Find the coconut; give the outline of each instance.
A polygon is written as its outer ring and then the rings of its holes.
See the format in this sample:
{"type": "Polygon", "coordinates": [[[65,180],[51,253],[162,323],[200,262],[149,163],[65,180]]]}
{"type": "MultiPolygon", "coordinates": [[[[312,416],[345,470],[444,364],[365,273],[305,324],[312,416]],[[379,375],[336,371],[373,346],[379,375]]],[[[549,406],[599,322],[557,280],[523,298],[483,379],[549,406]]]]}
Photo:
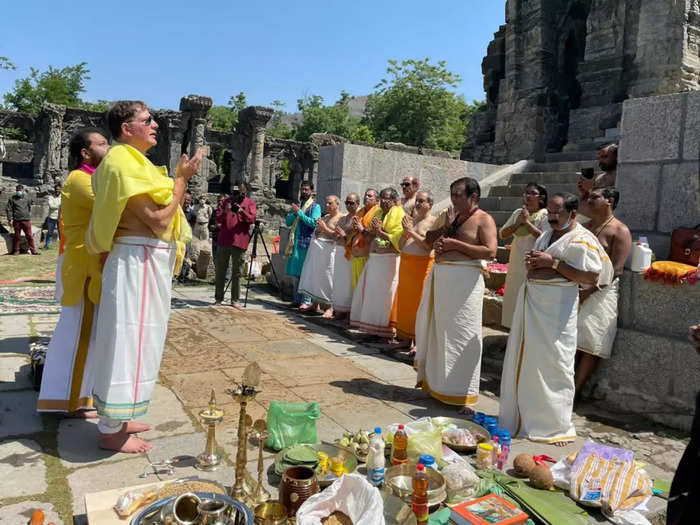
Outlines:
{"type": "Polygon", "coordinates": [[[551,471],[549,467],[545,465],[537,465],[529,472],[529,477],[532,484],[537,488],[546,490],[550,489],[553,485],[553,477],[551,471]]]}
{"type": "Polygon", "coordinates": [[[520,477],[528,477],[531,470],[535,467],[535,463],[532,455],[524,453],[522,453],[515,457],[513,464],[514,470],[516,475],[520,477]]]}

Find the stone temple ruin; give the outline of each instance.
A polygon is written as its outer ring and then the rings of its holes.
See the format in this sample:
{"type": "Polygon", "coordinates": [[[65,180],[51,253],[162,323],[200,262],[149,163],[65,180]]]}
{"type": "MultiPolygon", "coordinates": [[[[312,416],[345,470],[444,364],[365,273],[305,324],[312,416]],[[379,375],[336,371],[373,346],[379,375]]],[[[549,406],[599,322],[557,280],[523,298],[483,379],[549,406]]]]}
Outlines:
{"type": "MultiPolygon", "coordinates": [[[[448,183],[465,174],[478,179],[482,188],[481,206],[501,225],[521,202],[525,184],[532,180],[546,185],[550,192],[576,191],[577,170],[594,165],[595,148],[602,143],[619,142],[617,184],[622,199],[615,214],[631,228],[634,238],[645,235],[659,260],[668,257],[671,231],[681,226],[693,227],[700,222],[700,0],[506,0],[506,23],[497,30],[482,63],[487,105],[473,116],[459,161],[448,153],[397,144],[354,144],[341,137],[321,134],[304,143],[265,137],[265,129],[273,110],[255,105],[240,112],[238,126],[229,133],[214,132],[206,125],[211,99],[194,95],[182,98],[179,111],[153,111],[160,128],[159,145],[150,152],[153,161],[174,170],[181,153],[205,146],[208,158],[190,184],[193,195],[227,193],[235,182],[248,182],[269,232],[280,225],[303,180],[315,182],[319,200],[330,194],[394,186],[405,176],[416,177],[436,195],[435,211],[448,205],[448,183]]],[[[679,428],[689,429],[700,364],[686,336],[688,326],[699,322],[700,286],[673,287],[644,280],[644,275],[625,271],[620,285],[619,328],[612,358],[602,363],[590,384],[592,396],[605,406],[648,417],[679,428]]],[[[5,140],[5,157],[0,159],[0,210],[18,180],[42,197],[67,171],[67,140],[81,126],[105,127],[102,114],[46,104],[38,118],[0,110],[0,126],[24,130],[25,140],[5,140]]],[[[485,297],[484,321],[497,326],[501,314],[489,315],[494,297],[485,297]]],[[[272,256],[279,276],[284,274],[284,256],[272,256]]],[[[37,206],[36,223],[44,220],[45,212],[37,206]]],[[[286,228],[281,227],[281,254],[285,246],[286,228]]]]}

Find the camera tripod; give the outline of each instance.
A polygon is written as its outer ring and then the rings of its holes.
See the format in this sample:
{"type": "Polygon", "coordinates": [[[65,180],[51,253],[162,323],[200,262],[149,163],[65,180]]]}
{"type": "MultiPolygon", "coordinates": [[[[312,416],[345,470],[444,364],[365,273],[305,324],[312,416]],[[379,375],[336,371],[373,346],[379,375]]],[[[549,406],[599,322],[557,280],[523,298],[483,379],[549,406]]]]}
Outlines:
{"type": "MultiPolygon", "coordinates": [[[[258,240],[260,240],[265,252],[271,270],[274,276],[277,287],[281,290],[281,285],[271,260],[270,254],[266,245],[262,232],[261,221],[256,219],[252,233],[252,248],[249,263],[245,296],[243,307],[247,307],[250,284],[252,276],[252,264],[257,256],[257,248],[258,240]]],[[[232,281],[232,277],[225,286],[224,293],[224,297],[232,281]]]]}

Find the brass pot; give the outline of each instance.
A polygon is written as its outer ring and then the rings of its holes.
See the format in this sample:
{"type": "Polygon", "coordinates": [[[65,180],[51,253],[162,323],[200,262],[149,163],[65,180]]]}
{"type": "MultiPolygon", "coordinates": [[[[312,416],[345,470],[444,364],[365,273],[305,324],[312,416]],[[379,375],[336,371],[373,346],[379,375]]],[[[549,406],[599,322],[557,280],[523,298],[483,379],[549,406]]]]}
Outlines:
{"type": "Polygon", "coordinates": [[[279,488],[279,495],[281,503],[287,508],[289,518],[295,516],[298,509],[309,497],[319,492],[319,486],[315,471],[309,467],[301,466],[289,467],[284,473],[279,488]]]}
{"type": "Polygon", "coordinates": [[[287,524],[287,507],[278,501],[270,501],[254,507],[255,525],[283,525],[287,524]]]}

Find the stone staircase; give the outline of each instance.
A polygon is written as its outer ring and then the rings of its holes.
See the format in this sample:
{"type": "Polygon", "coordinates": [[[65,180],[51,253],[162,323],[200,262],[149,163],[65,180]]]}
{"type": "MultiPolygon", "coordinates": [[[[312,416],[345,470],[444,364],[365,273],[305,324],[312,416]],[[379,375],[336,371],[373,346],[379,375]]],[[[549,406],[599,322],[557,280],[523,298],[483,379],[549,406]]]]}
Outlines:
{"type": "Polygon", "coordinates": [[[480,198],[480,207],[492,215],[498,228],[504,224],[515,209],[522,206],[524,190],[528,182],[536,182],[545,186],[549,195],[559,192],[568,192],[576,194],[577,172],[584,167],[595,167],[595,152],[576,152],[577,158],[586,160],[571,160],[532,164],[525,172],[513,174],[506,185],[492,186],[487,195],[480,198]]]}

